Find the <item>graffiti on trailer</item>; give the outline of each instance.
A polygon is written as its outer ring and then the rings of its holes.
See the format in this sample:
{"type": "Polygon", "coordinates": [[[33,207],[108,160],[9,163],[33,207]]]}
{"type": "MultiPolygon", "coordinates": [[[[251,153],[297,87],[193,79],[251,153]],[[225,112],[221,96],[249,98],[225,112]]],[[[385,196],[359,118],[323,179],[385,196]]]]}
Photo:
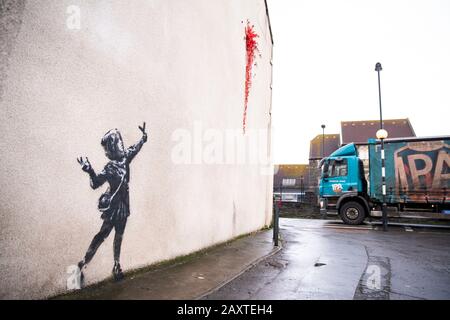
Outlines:
{"type": "Polygon", "coordinates": [[[418,142],[413,142],[409,143],[395,151],[394,155],[395,167],[395,176],[397,188],[397,194],[407,193],[410,198],[417,200],[427,200],[424,198],[432,196],[442,197],[450,187],[450,157],[449,152],[450,146],[443,141],[437,141],[428,143],[418,142]]]}

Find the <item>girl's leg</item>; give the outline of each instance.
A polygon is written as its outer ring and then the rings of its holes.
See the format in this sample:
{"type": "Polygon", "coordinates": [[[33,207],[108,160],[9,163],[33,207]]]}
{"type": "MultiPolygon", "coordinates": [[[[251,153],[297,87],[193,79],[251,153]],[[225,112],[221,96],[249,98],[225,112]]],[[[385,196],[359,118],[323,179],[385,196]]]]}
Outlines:
{"type": "Polygon", "coordinates": [[[127,220],[126,216],[125,218],[119,220],[114,223],[115,232],[114,243],[113,252],[114,250],[114,259],[115,263],[119,263],[120,259],[121,247],[123,236],[125,229],[127,221],[127,220]]]}
{"type": "Polygon", "coordinates": [[[92,259],[96,252],[99,247],[108,236],[110,233],[114,225],[108,220],[104,220],[99,232],[95,235],[87,251],[84,259],[83,262],[84,265],[88,264],[92,259]]]}
{"type": "Polygon", "coordinates": [[[114,254],[114,260],[113,275],[116,281],[122,280],[124,276],[120,265],[120,259],[121,245],[125,228],[127,220],[126,216],[124,219],[117,220],[114,224],[115,232],[114,244],[113,248],[114,254]]]}

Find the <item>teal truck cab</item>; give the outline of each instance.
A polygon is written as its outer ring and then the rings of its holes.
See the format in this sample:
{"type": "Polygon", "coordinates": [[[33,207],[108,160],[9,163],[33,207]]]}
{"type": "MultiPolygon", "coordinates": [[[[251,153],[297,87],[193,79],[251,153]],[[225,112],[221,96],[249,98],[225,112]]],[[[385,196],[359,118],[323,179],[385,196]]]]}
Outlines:
{"type": "MultiPolygon", "coordinates": [[[[384,140],[385,157],[386,193],[385,199],[388,209],[388,216],[403,217],[450,219],[450,199],[447,194],[450,187],[450,135],[441,137],[389,139],[384,140]]],[[[346,224],[360,224],[369,216],[377,217],[381,216],[381,207],[383,200],[381,182],[381,146],[379,140],[370,139],[367,144],[357,145],[352,143],[342,147],[320,162],[321,175],[319,186],[319,200],[321,212],[329,214],[337,213],[346,224]]]]}

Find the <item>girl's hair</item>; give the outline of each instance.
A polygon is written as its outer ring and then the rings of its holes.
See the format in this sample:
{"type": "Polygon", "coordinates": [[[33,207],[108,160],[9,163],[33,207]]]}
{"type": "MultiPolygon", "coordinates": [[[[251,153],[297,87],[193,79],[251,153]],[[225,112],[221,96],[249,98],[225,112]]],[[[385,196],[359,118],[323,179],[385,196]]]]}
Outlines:
{"type": "Polygon", "coordinates": [[[115,157],[119,157],[118,150],[119,152],[118,147],[119,143],[123,143],[123,141],[120,132],[116,129],[110,129],[104,136],[101,141],[101,144],[110,155],[115,158],[115,157]]]}

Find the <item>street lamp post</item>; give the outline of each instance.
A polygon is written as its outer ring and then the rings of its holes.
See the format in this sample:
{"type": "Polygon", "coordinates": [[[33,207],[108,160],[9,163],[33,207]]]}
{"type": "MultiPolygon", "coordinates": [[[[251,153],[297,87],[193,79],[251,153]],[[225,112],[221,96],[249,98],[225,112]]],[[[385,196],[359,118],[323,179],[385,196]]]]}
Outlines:
{"type": "MultiPolygon", "coordinates": [[[[323,124],[321,125],[322,131],[322,162],[325,157],[325,140],[324,131],[326,127],[325,124],[323,124]]],[[[326,212],[324,209],[322,213],[321,212],[322,218],[322,219],[326,219],[326,212]]],[[[317,187],[320,189],[320,186],[317,187]]],[[[320,195],[320,190],[319,193],[320,195]]]]}
{"type": "Polygon", "coordinates": [[[382,69],[381,63],[377,62],[375,67],[375,71],[377,71],[378,75],[379,102],[380,116],[380,129],[376,132],[377,139],[381,140],[381,169],[382,191],[382,208],[383,230],[387,232],[387,226],[388,220],[387,222],[386,201],[386,190],[385,167],[385,162],[384,139],[388,137],[388,132],[384,128],[383,123],[382,112],[381,95],[380,76],[380,72],[382,69]]]}
{"type": "Polygon", "coordinates": [[[326,126],[323,123],[321,126],[323,132],[322,133],[322,160],[325,156],[324,155],[325,146],[324,139],[325,141],[324,135],[324,131],[326,126]]]}
{"type": "Polygon", "coordinates": [[[304,177],[302,175],[300,178],[300,201],[302,205],[304,201],[304,179],[303,181],[304,177]]]}

